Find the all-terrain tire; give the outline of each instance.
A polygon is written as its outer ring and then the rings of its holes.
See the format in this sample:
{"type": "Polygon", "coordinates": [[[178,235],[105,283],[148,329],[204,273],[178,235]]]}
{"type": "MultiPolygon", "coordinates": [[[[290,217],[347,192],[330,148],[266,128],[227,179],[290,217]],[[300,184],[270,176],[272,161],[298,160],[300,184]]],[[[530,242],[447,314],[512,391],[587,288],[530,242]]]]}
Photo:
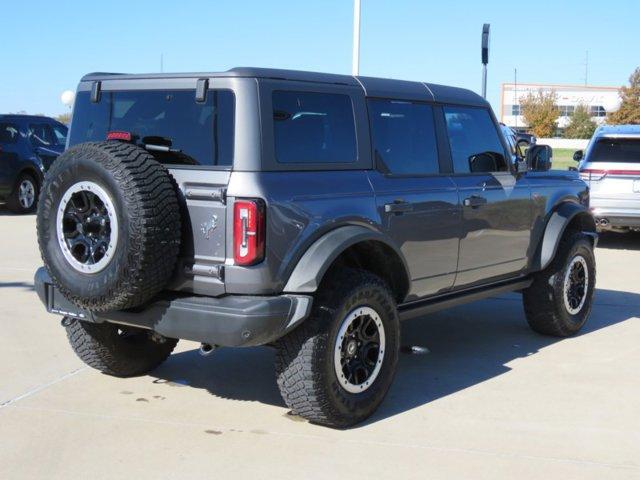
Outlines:
{"type": "Polygon", "coordinates": [[[37,204],[39,187],[38,182],[31,174],[24,172],[19,175],[14,186],[14,188],[11,194],[7,199],[7,207],[13,212],[19,214],[26,214],[35,211],[37,204]],[[24,185],[30,185],[32,192],[32,197],[27,197],[32,199],[31,203],[26,202],[24,205],[21,199],[21,189],[24,185]]]}
{"type": "MultiPolygon", "coordinates": [[[[179,251],[181,234],[180,213],[175,183],[166,169],[145,150],[132,144],[114,141],[79,144],[71,148],[58,158],[46,176],[40,197],[37,218],[38,241],[45,265],[55,285],[66,298],[79,307],[93,311],[119,310],[142,305],[167,285],[174,271],[179,251]],[[80,263],[75,266],[69,258],[72,246],[63,251],[65,239],[59,230],[60,216],[67,211],[70,193],[79,188],[90,188],[89,193],[100,190],[111,204],[113,212],[102,217],[110,219],[113,230],[106,234],[115,244],[108,263],[98,271],[83,271],[84,265],[80,263]]],[[[87,213],[87,206],[80,209],[87,213]]],[[[106,208],[103,201],[100,208],[106,208]]]]}
{"type": "Polygon", "coordinates": [[[383,280],[367,271],[344,268],[332,274],[323,282],[315,299],[310,318],[277,342],[276,365],[277,382],[283,399],[292,412],[318,424],[338,428],[345,428],[363,421],[375,411],[383,400],[392,382],[397,365],[400,340],[399,320],[395,301],[389,288],[383,280]],[[334,353],[339,331],[344,319],[360,307],[369,307],[376,311],[383,325],[386,344],[380,370],[368,388],[361,392],[351,393],[344,388],[334,366],[334,353]]]}
{"type": "Polygon", "coordinates": [[[68,319],[69,323],[66,329],[68,339],[75,353],[85,364],[106,374],[119,377],[126,377],[142,375],[154,369],[167,359],[177,344],[178,340],[155,336],[151,331],[126,327],[119,327],[113,324],[107,323],[96,324],[77,320],[68,319]]]}
{"type": "MultiPolygon", "coordinates": [[[[544,270],[535,275],[532,285],[523,291],[523,300],[526,317],[531,328],[535,331],[542,334],[561,337],[569,336],[578,332],[586,322],[591,312],[596,276],[595,259],[593,251],[593,244],[587,235],[577,232],[567,232],[562,239],[555,257],[551,264],[544,270]],[[568,270],[579,258],[583,259],[586,266],[586,274],[587,280],[585,300],[579,303],[570,312],[571,304],[565,291],[568,270]]],[[[581,271],[585,269],[580,266],[581,271]]]]}

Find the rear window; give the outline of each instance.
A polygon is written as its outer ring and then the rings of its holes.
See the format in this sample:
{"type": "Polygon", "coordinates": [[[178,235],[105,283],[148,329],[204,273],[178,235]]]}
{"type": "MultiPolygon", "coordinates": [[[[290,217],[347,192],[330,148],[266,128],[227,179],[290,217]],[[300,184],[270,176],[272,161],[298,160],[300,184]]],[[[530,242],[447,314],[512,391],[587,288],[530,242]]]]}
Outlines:
{"type": "Polygon", "coordinates": [[[631,163],[640,163],[640,138],[603,138],[598,140],[594,146],[588,159],[589,162],[608,162],[631,163]]]}
{"type": "Polygon", "coordinates": [[[357,158],[357,153],[354,114],[351,99],[348,95],[306,92],[274,91],[273,96],[274,137],[276,158],[279,163],[294,164],[353,163],[357,158]]]}
{"type": "Polygon", "coordinates": [[[375,99],[368,102],[372,139],[377,168],[384,173],[399,174],[411,174],[418,175],[439,173],[438,154],[434,122],[433,110],[430,105],[405,101],[375,99]]]}
{"type": "Polygon", "coordinates": [[[70,136],[70,145],[84,142],[105,140],[109,131],[124,131],[132,133],[137,144],[157,145],[170,148],[170,152],[152,152],[162,163],[192,165],[231,166],[233,161],[233,153],[235,112],[235,101],[233,93],[227,90],[210,90],[204,103],[195,102],[195,90],[149,90],[145,91],[113,91],[102,92],[100,101],[96,104],[90,101],[89,92],[80,92],[76,100],[70,136]]]}
{"type": "Polygon", "coordinates": [[[12,144],[17,143],[19,136],[19,131],[17,125],[10,123],[0,123],[0,143],[5,144],[12,144]]]}

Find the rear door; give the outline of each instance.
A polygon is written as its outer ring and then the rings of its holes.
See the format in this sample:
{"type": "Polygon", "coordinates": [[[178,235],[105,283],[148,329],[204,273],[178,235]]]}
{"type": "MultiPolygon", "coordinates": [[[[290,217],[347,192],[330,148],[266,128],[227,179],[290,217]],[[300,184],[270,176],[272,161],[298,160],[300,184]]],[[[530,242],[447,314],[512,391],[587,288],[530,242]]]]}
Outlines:
{"type": "Polygon", "coordinates": [[[106,140],[109,131],[131,132],[135,143],[148,150],[157,160],[166,165],[177,183],[181,192],[182,245],[177,275],[171,288],[209,295],[224,294],[223,270],[226,259],[226,191],[234,158],[235,96],[231,88],[217,87],[218,81],[211,80],[204,98],[196,99],[196,79],[180,79],[167,88],[167,82],[143,80],[103,82],[103,89],[97,102],[90,101],[90,90],[78,92],[69,143],[73,145],[81,142],[106,140]]]}
{"type": "Polygon", "coordinates": [[[58,143],[57,138],[51,125],[48,122],[43,121],[39,122],[30,122],[28,126],[28,137],[32,150],[34,156],[38,157],[47,171],[53,162],[61,153],[61,149],[58,143]]]}
{"type": "Polygon", "coordinates": [[[428,103],[389,99],[369,99],[368,104],[372,142],[376,168],[369,175],[375,192],[378,211],[387,234],[394,240],[405,256],[410,272],[412,282],[409,300],[437,293],[452,288],[458,259],[458,242],[459,216],[458,197],[455,185],[447,174],[441,174],[440,155],[435,125],[436,118],[433,105],[428,103]]]}
{"type": "Polygon", "coordinates": [[[490,111],[486,108],[455,106],[443,106],[454,172],[453,179],[458,188],[462,207],[462,214],[459,262],[455,286],[461,287],[516,275],[527,266],[527,252],[529,247],[532,214],[530,188],[525,176],[515,176],[510,169],[511,156],[502,141],[490,111]]]}

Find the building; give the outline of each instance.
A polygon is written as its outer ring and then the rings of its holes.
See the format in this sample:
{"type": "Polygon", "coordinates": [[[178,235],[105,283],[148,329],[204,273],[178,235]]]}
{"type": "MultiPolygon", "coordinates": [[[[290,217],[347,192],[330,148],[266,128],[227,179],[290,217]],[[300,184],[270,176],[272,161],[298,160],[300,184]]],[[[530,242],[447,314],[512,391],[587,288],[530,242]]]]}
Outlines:
{"type": "Polygon", "coordinates": [[[540,91],[547,93],[551,91],[555,92],[558,106],[560,110],[560,116],[557,122],[559,131],[563,130],[569,122],[571,116],[578,105],[584,105],[588,107],[593,120],[599,124],[603,123],[607,114],[618,109],[621,101],[619,94],[619,87],[608,87],[577,85],[543,84],[522,83],[503,83],[501,90],[501,121],[508,126],[518,129],[524,129],[528,126],[521,115],[520,102],[531,93],[535,95],[540,91]]]}

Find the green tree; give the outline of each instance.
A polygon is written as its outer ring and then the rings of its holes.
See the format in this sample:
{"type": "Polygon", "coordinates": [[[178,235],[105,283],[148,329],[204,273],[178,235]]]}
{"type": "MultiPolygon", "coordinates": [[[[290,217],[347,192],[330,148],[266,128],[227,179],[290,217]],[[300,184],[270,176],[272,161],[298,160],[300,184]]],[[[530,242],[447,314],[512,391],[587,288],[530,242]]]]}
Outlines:
{"type": "Polygon", "coordinates": [[[556,94],[554,90],[546,93],[540,90],[536,94],[530,93],[520,102],[523,117],[530,129],[537,137],[546,138],[553,136],[556,126],[556,121],[559,116],[559,111],[556,102],[556,94]]]}
{"type": "Polygon", "coordinates": [[[619,93],[622,100],[620,107],[618,110],[608,115],[607,119],[607,123],[612,124],[640,124],[640,66],[631,74],[629,81],[629,86],[624,86],[620,88],[619,93]]]}
{"type": "Polygon", "coordinates": [[[564,138],[581,139],[590,139],[598,125],[591,119],[588,107],[584,105],[577,105],[571,118],[570,122],[565,129],[564,134],[564,138]]]}
{"type": "Polygon", "coordinates": [[[57,120],[62,123],[66,125],[69,125],[71,118],[71,113],[64,113],[57,116],[56,119],[57,120]]]}

